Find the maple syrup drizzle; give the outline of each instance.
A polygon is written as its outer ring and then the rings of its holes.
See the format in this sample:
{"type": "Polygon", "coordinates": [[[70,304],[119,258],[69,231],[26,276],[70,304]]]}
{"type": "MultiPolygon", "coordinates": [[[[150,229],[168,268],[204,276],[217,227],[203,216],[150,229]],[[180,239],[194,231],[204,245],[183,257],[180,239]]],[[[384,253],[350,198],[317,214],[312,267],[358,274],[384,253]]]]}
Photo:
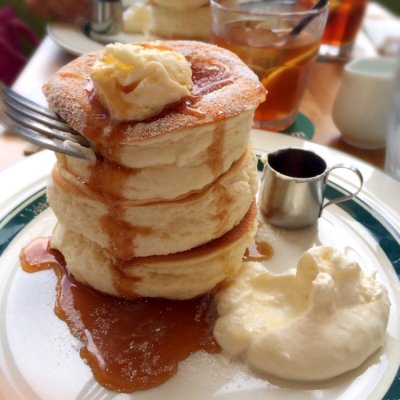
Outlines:
{"type": "MultiPolygon", "coordinates": [[[[130,168],[109,160],[106,158],[98,155],[96,159],[96,163],[91,166],[91,173],[90,177],[87,181],[80,176],[80,181],[86,185],[101,199],[105,199],[109,201],[115,201],[122,200],[125,198],[122,191],[123,186],[128,178],[136,175],[140,172],[140,168],[130,168]]],[[[68,166],[64,166],[64,168],[68,168],[68,166]]]]}
{"type": "Polygon", "coordinates": [[[255,262],[265,261],[271,259],[273,255],[273,247],[268,242],[264,241],[255,241],[254,243],[247,248],[244,256],[243,261],[257,261],[255,262]]]}
{"type": "MultiPolygon", "coordinates": [[[[209,147],[207,156],[208,160],[208,165],[212,172],[214,177],[215,178],[219,177],[223,171],[224,163],[224,146],[226,127],[226,123],[223,121],[218,124],[214,130],[212,143],[209,147]]],[[[221,211],[218,216],[218,224],[214,233],[215,237],[220,237],[225,231],[226,221],[229,203],[232,202],[232,198],[227,187],[220,185],[219,190],[218,205],[217,209],[221,211]]]]}
{"type": "Polygon", "coordinates": [[[170,47],[160,43],[148,42],[142,42],[137,45],[139,45],[144,48],[155,49],[159,50],[160,51],[174,51],[174,49],[170,47]]]}
{"type": "Polygon", "coordinates": [[[123,190],[129,177],[138,172],[138,170],[125,167],[115,163],[111,162],[104,158],[98,157],[95,164],[91,168],[90,178],[85,184],[95,193],[99,195],[99,199],[107,208],[107,214],[101,218],[101,226],[109,241],[108,248],[111,254],[120,259],[129,259],[135,256],[135,239],[138,234],[145,235],[151,234],[154,230],[150,227],[142,227],[134,225],[125,220],[125,209],[121,204],[121,199],[124,199],[123,190]]]}
{"type": "Polygon", "coordinates": [[[213,135],[213,139],[212,143],[209,147],[207,157],[208,155],[208,164],[215,178],[219,176],[223,172],[224,152],[224,147],[226,128],[226,121],[220,121],[214,130],[213,135]]]}
{"type": "Polygon", "coordinates": [[[153,232],[153,228],[137,227],[122,219],[124,212],[121,206],[109,206],[107,214],[101,218],[101,225],[102,229],[107,236],[109,242],[108,249],[112,255],[120,259],[127,260],[133,258],[135,255],[135,239],[138,234],[149,235],[153,232]]]}
{"type": "MultiPolygon", "coordinates": [[[[207,64],[198,60],[194,60],[191,64],[192,72],[192,78],[194,86],[192,92],[194,96],[203,96],[214,91],[219,89],[234,82],[234,78],[226,67],[226,66],[220,63],[215,62],[207,64]]],[[[187,58],[190,60],[190,57],[187,58]]]]}
{"type": "Polygon", "coordinates": [[[216,313],[211,293],[190,300],[178,301],[145,298],[129,301],[104,295],[76,282],[66,271],[65,263],[61,253],[48,247],[50,238],[38,238],[24,248],[21,254],[21,265],[26,272],[33,272],[52,267],[58,278],[57,284],[55,313],[61,319],[66,322],[71,332],[81,343],[80,356],[89,364],[97,381],[106,388],[121,392],[131,392],[158,386],[167,380],[176,373],[179,362],[187,358],[191,353],[201,350],[211,353],[219,353],[220,349],[212,334],[216,313]]]}

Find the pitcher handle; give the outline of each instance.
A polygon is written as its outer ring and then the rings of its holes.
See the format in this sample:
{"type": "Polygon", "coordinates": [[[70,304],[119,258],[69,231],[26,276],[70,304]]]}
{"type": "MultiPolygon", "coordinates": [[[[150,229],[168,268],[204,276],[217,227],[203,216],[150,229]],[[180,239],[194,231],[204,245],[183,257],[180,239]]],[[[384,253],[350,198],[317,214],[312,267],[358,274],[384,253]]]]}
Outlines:
{"type": "Polygon", "coordinates": [[[321,213],[324,208],[333,204],[337,204],[351,199],[355,197],[360,192],[363,185],[364,180],[361,171],[357,168],[353,166],[341,163],[331,166],[326,172],[324,180],[326,184],[327,183],[329,174],[335,169],[340,168],[342,168],[350,170],[355,173],[358,177],[360,182],[360,184],[358,188],[354,193],[350,193],[349,195],[345,195],[332,200],[323,205],[321,209],[321,213]]]}

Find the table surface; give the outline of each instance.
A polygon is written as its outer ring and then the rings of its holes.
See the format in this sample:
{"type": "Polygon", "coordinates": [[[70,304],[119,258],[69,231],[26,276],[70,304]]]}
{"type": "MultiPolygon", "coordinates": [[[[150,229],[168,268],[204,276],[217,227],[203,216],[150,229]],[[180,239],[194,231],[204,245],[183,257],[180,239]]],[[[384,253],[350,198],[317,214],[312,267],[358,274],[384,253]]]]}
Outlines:
{"type": "MultiPolygon", "coordinates": [[[[343,141],[339,131],[332,119],[332,109],[335,97],[342,79],[344,65],[344,61],[316,61],[313,66],[307,90],[301,105],[300,109],[313,123],[315,127],[315,134],[312,141],[316,143],[340,150],[353,155],[380,168],[384,166],[385,150],[364,150],[352,147],[343,141]]],[[[72,56],[61,49],[47,36],[41,44],[13,86],[16,91],[28,96],[34,92],[38,92],[43,83],[61,66],[71,60],[72,56]]],[[[6,132],[1,132],[0,137],[0,170],[25,157],[24,153],[26,142],[6,132]]],[[[364,34],[362,46],[368,45],[364,34]]]]}

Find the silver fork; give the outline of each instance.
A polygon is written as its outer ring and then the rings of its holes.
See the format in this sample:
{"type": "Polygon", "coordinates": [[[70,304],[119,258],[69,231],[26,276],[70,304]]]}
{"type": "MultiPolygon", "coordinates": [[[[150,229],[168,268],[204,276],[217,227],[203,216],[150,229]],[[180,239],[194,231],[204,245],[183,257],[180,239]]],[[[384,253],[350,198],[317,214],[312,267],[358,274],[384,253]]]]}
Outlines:
{"type": "Polygon", "coordinates": [[[19,94],[0,83],[0,120],[10,131],[31,143],[51,150],[75,157],[93,161],[94,154],[90,149],[91,146],[88,140],[76,131],[71,128],[55,113],[51,110],[36,103],[19,94]]]}

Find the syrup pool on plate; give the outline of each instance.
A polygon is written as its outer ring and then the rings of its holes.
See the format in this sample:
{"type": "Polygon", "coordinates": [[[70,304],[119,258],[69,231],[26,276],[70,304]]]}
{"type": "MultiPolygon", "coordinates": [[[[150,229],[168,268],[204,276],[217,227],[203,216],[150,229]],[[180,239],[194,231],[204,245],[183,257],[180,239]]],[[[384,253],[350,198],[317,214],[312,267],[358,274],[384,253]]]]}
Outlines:
{"type": "Polygon", "coordinates": [[[25,247],[21,254],[21,265],[26,272],[34,272],[49,268],[53,269],[58,278],[56,294],[55,314],[66,322],[71,332],[81,343],[80,355],[90,366],[97,381],[106,388],[120,392],[131,392],[158,386],[175,374],[179,363],[193,353],[201,350],[211,353],[219,353],[220,349],[213,336],[213,329],[216,315],[211,292],[189,300],[177,301],[155,298],[142,298],[131,301],[104,295],[76,282],[66,271],[64,259],[60,253],[49,248],[49,238],[38,238],[25,247]]]}

